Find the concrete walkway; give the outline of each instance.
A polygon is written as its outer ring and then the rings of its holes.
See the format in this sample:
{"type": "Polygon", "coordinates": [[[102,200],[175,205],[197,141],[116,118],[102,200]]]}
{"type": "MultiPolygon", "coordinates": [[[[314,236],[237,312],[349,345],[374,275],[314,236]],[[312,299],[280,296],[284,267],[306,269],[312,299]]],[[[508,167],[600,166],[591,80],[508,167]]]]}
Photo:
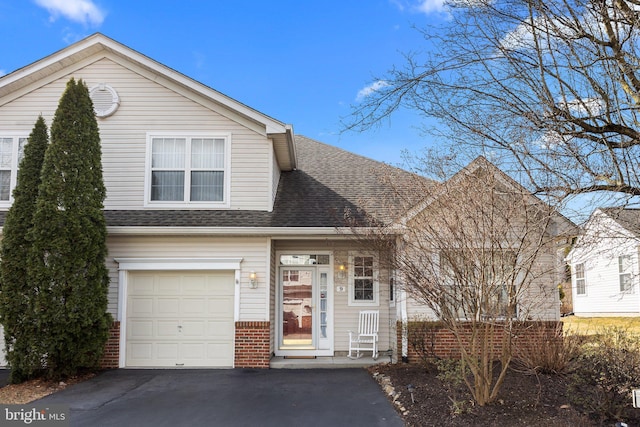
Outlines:
{"type": "Polygon", "coordinates": [[[404,426],[402,421],[377,384],[364,369],[251,370],[247,369],[223,370],[137,370],[121,369],[106,372],[92,379],[40,400],[38,404],[64,404],[70,406],[71,426],[155,426],[323,426],[404,426]]]}

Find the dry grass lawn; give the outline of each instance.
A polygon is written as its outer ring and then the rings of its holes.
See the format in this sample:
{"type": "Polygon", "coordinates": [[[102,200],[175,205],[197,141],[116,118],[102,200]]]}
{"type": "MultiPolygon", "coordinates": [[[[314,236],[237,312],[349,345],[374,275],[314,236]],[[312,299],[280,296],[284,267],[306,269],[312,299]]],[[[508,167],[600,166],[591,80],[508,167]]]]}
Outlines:
{"type": "Polygon", "coordinates": [[[611,328],[618,328],[623,329],[634,335],[640,335],[640,317],[587,317],[567,316],[562,318],[565,333],[572,333],[578,335],[590,335],[600,333],[602,329],[611,328]]]}

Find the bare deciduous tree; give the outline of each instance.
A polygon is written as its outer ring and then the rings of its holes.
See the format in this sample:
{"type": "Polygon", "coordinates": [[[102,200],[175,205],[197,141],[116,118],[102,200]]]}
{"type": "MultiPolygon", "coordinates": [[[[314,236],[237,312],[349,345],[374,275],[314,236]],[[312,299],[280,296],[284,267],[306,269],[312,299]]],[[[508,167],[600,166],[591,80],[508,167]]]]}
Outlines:
{"type": "MultiPolygon", "coordinates": [[[[356,235],[371,247],[377,244],[383,248],[392,244],[397,249],[391,262],[402,287],[412,300],[423,306],[425,315],[442,322],[455,338],[464,367],[471,373],[467,385],[477,403],[483,405],[495,400],[513,357],[525,321],[557,320],[559,306],[557,282],[562,270],[556,259],[557,239],[562,227],[571,225],[547,204],[543,203],[484,159],[479,158],[449,180],[437,185],[417,177],[412,188],[425,196],[424,201],[410,209],[401,221],[391,225],[373,227],[366,232],[357,231],[356,235]]],[[[403,198],[404,190],[399,188],[395,202],[403,198]]],[[[413,195],[408,203],[415,203],[413,195]]]]}
{"type": "Polygon", "coordinates": [[[405,64],[380,77],[375,91],[356,106],[346,124],[347,129],[367,129],[400,108],[416,110],[428,117],[439,119],[439,124],[429,129],[447,144],[487,156],[511,174],[516,173],[531,191],[560,198],[588,193],[602,192],[627,198],[640,195],[640,130],[638,126],[640,118],[640,2],[633,0],[505,0],[452,0],[450,4],[450,17],[441,28],[423,28],[425,52],[407,53],[405,64]]]}

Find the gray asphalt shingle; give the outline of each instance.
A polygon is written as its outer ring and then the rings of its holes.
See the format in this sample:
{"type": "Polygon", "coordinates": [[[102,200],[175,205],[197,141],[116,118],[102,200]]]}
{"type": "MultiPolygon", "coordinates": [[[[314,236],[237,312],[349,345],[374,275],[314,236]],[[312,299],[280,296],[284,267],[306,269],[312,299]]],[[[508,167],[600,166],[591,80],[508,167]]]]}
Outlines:
{"type": "MultiPolygon", "coordinates": [[[[341,227],[347,224],[345,217],[346,212],[352,224],[367,225],[367,218],[385,222],[401,213],[404,204],[394,201],[398,185],[407,185],[417,177],[413,174],[365,157],[301,136],[296,136],[295,140],[298,157],[298,169],[282,173],[273,212],[241,210],[159,210],[148,209],[140,210],[105,210],[106,225],[113,227],[288,227],[341,227]]],[[[0,212],[0,223],[4,223],[5,212],[0,212]]]]}

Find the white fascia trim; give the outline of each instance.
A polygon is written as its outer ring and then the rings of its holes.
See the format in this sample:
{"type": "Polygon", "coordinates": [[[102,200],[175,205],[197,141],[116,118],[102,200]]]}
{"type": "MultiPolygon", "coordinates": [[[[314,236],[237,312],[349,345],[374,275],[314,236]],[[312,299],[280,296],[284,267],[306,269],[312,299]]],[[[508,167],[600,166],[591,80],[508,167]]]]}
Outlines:
{"type": "Polygon", "coordinates": [[[96,33],[70,46],[56,52],[42,59],[15,71],[0,80],[0,88],[10,84],[28,75],[36,73],[48,67],[57,65],[62,69],[65,65],[65,60],[87,49],[91,49],[101,45],[105,49],[126,57],[155,72],[213,100],[218,103],[238,112],[246,117],[264,125],[267,133],[275,133],[286,134],[290,126],[283,123],[205,85],[148,57],[125,45],[100,33],[96,33]]]}
{"type": "Polygon", "coordinates": [[[152,270],[239,270],[243,258],[114,258],[118,265],[119,270],[149,271],[152,270]]]}
{"type": "Polygon", "coordinates": [[[145,226],[133,227],[113,226],[107,228],[108,234],[113,235],[252,235],[289,236],[293,238],[296,236],[310,236],[315,235],[324,236],[328,235],[338,237],[342,236],[346,239],[351,238],[354,234],[350,228],[314,227],[143,227],[145,226]]]}

